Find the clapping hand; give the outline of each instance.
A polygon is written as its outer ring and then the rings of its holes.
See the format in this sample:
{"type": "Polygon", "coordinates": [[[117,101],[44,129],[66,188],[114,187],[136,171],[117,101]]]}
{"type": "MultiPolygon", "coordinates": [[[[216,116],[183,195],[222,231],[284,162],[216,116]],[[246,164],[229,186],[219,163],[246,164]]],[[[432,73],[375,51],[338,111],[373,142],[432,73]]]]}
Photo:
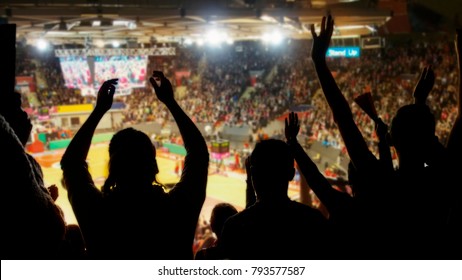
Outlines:
{"type": "Polygon", "coordinates": [[[173,90],[172,86],[169,80],[164,76],[163,72],[159,71],[154,71],[152,76],[149,80],[154,88],[157,96],[159,100],[165,104],[174,101],[174,97],[173,90]]]}
{"type": "Polygon", "coordinates": [[[115,93],[116,88],[115,86],[117,85],[118,79],[112,79],[104,82],[100,88],[98,92],[97,101],[95,108],[95,110],[105,113],[112,107],[114,93],[115,93]]]}

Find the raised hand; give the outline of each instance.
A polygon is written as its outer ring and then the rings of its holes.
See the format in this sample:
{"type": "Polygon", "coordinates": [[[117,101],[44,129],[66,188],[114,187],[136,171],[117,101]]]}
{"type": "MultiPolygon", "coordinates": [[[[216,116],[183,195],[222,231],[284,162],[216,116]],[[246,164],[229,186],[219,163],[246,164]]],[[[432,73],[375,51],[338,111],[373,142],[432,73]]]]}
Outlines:
{"type": "Polygon", "coordinates": [[[49,193],[53,200],[54,201],[56,201],[59,196],[59,191],[58,187],[54,184],[51,185],[47,188],[49,193]]]}
{"type": "Polygon", "coordinates": [[[285,133],[286,139],[288,142],[296,140],[297,136],[299,132],[300,128],[298,117],[297,113],[291,112],[288,119],[286,117],[285,122],[285,133]]]}
{"type": "Polygon", "coordinates": [[[100,88],[98,92],[97,101],[95,108],[95,110],[97,110],[104,113],[108,111],[111,107],[113,102],[113,98],[116,88],[115,86],[117,85],[118,79],[112,79],[104,82],[100,88]]]}
{"type": "Polygon", "coordinates": [[[311,32],[313,39],[313,44],[311,52],[311,56],[313,61],[325,59],[326,53],[333,33],[334,25],[334,21],[330,14],[327,18],[325,17],[322,18],[321,27],[321,31],[318,36],[315,31],[314,25],[311,25],[311,32]]]}
{"type": "Polygon", "coordinates": [[[377,134],[377,135],[381,141],[385,140],[388,133],[388,125],[387,125],[383,122],[381,118],[377,118],[377,119],[375,122],[375,130],[377,134]]]}
{"type": "Polygon", "coordinates": [[[151,76],[149,80],[154,88],[156,93],[156,95],[160,101],[164,103],[168,103],[175,100],[174,99],[173,89],[169,80],[164,76],[163,72],[159,71],[153,71],[153,75],[151,76]]]}
{"type": "Polygon", "coordinates": [[[425,104],[426,100],[434,85],[435,79],[435,75],[432,66],[428,66],[423,69],[423,70],[414,91],[413,95],[416,104],[425,104]]]}

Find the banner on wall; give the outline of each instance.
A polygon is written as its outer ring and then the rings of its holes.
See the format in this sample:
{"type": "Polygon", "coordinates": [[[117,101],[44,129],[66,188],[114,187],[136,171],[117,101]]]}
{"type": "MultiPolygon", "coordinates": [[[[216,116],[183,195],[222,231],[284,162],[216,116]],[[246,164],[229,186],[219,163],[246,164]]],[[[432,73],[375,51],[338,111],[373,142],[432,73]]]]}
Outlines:
{"type": "Polygon", "coordinates": [[[358,47],[329,47],[326,54],[327,57],[339,57],[352,58],[356,58],[360,57],[360,48],[358,47]]]}
{"type": "Polygon", "coordinates": [[[34,77],[30,76],[16,76],[16,91],[17,89],[20,93],[24,93],[26,94],[32,92],[36,92],[36,86],[35,82],[34,77]]]}
{"type": "Polygon", "coordinates": [[[175,72],[176,86],[181,86],[182,84],[181,82],[182,78],[189,78],[191,74],[191,72],[186,70],[181,70],[183,71],[177,71],[175,72]]]}

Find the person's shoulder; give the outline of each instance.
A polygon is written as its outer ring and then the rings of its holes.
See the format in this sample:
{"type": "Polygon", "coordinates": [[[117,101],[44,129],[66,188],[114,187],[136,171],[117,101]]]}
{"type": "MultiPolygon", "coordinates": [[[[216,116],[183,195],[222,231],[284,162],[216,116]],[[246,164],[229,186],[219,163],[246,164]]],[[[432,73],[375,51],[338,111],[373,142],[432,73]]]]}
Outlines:
{"type": "Polygon", "coordinates": [[[294,213],[292,214],[297,214],[303,216],[307,216],[314,219],[325,220],[320,211],[309,206],[295,201],[291,201],[289,204],[289,209],[291,209],[294,213]]]}
{"type": "Polygon", "coordinates": [[[255,205],[245,209],[240,212],[239,212],[227,219],[226,224],[228,227],[232,227],[238,225],[242,225],[253,221],[258,214],[257,213],[255,205]]]}

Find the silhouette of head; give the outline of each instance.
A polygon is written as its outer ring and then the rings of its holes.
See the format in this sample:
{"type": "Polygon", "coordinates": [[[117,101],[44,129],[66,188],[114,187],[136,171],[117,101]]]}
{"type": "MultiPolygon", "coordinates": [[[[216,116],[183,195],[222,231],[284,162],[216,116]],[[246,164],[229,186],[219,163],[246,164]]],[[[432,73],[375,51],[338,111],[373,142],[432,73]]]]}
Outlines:
{"type": "Polygon", "coordinates": [[[156,160],[156,153],[155,148],[147,135],[140,131],[131,128],[127,128],[116,133],[111,140],[109,147],[109,175],[104,188],[116,185],[126,185],[131,182],[147,183],[151,184],[155,179],[156,174],[159,172],[156,160]]]}
{"type": "Polygon", "coordinates": [[[210,223],[212,230],[216,235],[218,239],[221,237],[221,233],[225,223],[230,217],[238,213],[238,212],[235,207],[228,203],[220,203],[216,205],[215,206],[212,211],[210,223]]]}
{"type": "Polygon", "coordinates": [[[267,140],[263,140],[257,143],[250,157],[251,171],[252,182],[258,199],[267,198],[282,198],[287,197],[288,182],[293,179],[295,173],[294,164],[294,160],[286,143],[283,140],[269,139],[267,140]]]}
{"type": "Polygon", "coordinates": [[[19,139],[21,143],[25,146],[29,138],[32,129],[32,125],[27,113],[22,110],[21,105],[21,94],[15,92],[11,94],[3,94],[0,103],[0,113],[5,119],[9,124],[19,139]]]}
{"type": "Polygon", "coordinates": [[[393,119],[391,127],[391,141],[401,159],[402,156],[406,156],[421,160],[425,155],[426,152],[430,151],[436,139],[435,132],[435,120],[433,115],[429,110],[428,106],[420,104],[414,104],[401,107],[393,119]]]}

